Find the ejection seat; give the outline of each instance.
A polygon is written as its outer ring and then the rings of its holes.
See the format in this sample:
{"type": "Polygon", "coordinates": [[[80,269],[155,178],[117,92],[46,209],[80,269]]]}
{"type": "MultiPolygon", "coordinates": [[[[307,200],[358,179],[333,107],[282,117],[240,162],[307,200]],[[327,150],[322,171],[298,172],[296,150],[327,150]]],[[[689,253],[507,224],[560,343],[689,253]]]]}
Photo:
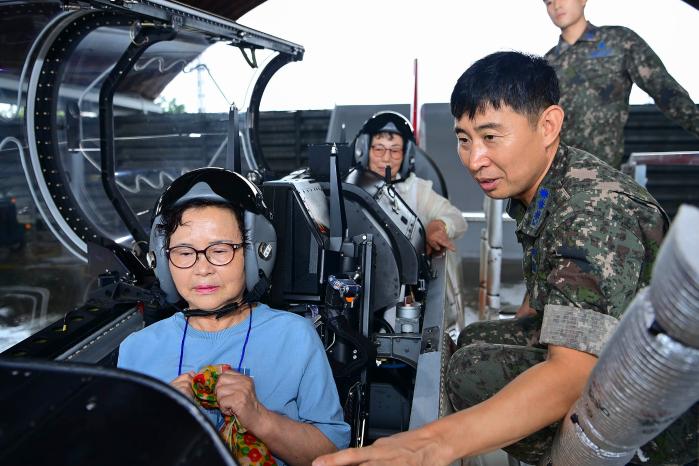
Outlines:
{"type": "Polygon", "coordinates": [[[415,173],[417,177],[432,181],[433,185],[432,187],[435,192],[448,199],[448,192],[446,182],[440,170],[434,161],[425,151],[418,147],[416,147],[415,154],[415,173]]]}
{"type": "Polygon", "coordinates": [[[265,182],[262,189],[265,201],[270,209],[279,240],[269,302],[278,308],[284,308],[312,317],[325,345],[347,420],[353,428],[353,446],[361,445],[364,438],[372,439],[407,429],[412,402],[412,384],[404,381],[414,378],[422,351],[436,352],[440,348],[437,340],[422,344],[420,307],[412,306],[419,314],[402,316],[403,320],[387,321],[384,314],[410,295],[412,302],[423,301],[430,271],[424,252],[424,230],[417,216],[399,199],[392,198],[381,178],[373,177],[379,184],[366,187],[341,181],[348,176],[354,153],[348,145],[326,145],[309,147],[309,169],[293,173],[279,180],[265,182]],[[377,357],[383,361],[380,368],[376,363],[377,357]]]}

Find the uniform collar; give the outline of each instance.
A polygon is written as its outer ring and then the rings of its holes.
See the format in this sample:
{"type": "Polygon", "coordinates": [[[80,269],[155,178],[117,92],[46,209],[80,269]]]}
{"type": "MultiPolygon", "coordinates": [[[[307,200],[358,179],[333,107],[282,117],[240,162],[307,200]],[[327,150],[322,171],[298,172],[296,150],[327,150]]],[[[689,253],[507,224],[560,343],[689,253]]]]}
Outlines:
{"type": "Polygon", "coordinates": [[[593,42],[599,39],[599,28],[588,21],[586,29],[582,36],[577,41],[586,41],[593,42]]]}
{"type": "Polygon", "coordinates": [[[562,34],[559,38],[558,44],[555,48],[555,54],[560,55],[571,47],[581,42],[596,42],[599,38],[599,28],[588,21],[586,28],[584,32],[578,40],[573,44],[569,44],[563,39],[562,34]]]}
{"type": "Polygon", "coordinates": [[[517,231],[528,235],[534,237],[538,236],[545,222],[544,221],[549,212],[556,205],[555,197],[562,187],[564,176],[568,168],[569,154],[569,148],[560,142],[559,146],[553,161],[547,173],[539,186],[535,195],[531,203],[527,207],[520,201],[513,198],[510,199],[507,210],[509,215],[517,221],[517,231]]]}

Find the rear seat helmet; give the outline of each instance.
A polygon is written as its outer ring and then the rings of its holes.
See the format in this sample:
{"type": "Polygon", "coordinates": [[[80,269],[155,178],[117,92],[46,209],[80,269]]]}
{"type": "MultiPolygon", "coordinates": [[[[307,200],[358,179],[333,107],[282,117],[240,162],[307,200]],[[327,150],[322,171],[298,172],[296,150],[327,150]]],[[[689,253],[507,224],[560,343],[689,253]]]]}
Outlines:
{"type": "Polygon", "coordinates": [[[404,146],[403,159],[398,175],[400,175],[395,181],[405,180],[415,169],[415,161],[416,143],[412,126],[410,122],[402,115],[396,112],[390,111],[383,111],[375,114],[365,122],[355,138],[353,144],[356,164],[367,170],[369,166],[369,152],[373,135],[384,132],[398,134],[402,137],[404,146]]]}
{"type": "Polygon", "coordinates": [[[152,268],[168,303],[174,304],[183,299],[177,291],[170,272],[168,261],[165,251],[167,238],[158,226],[163,223],[162,214],[172,208],[192,200],[205,200],[232,204],[243,209],[244,254],[246,287],[246,302],[254,302],[259,300],[269,287],[277,249],[277,239],[270,212],[258,187],[239,174],[222,168],[206,167],[191,171],[177,178],[159,198],[152,216],[148,260],[149,266],[152,268]]]}

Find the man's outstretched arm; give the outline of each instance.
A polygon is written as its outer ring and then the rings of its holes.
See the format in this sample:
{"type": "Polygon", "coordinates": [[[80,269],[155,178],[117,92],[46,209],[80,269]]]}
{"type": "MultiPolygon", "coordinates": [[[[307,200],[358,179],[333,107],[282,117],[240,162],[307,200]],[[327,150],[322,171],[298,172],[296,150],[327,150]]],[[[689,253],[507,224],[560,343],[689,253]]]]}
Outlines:
{"type": "Polygon", "coordinates": [[[313,466],[368,465],[446,465],[459,458],[476,455],[509,445],[561,419],[579,397],[597,360],[593,355],[564,347],[549,345],[547,360],[528,369],[495,395],[484,402],[429,424],[419,429],[380,439],[371,446],[357,449],[349,449],[333,454],[320,457],[313,462],[313,466]]]}
{"type": "Polygon", "coordinates": [[[633,81],[637,85],[652,97],[657,105],[664,114],[686,129],[699,137],[699,109],[688,93],[668,72],[661,60],[644,40],[631,31],[627,41],[631,44],[629,48],[629,59],[627,63],[627,70],[633,81]]]}

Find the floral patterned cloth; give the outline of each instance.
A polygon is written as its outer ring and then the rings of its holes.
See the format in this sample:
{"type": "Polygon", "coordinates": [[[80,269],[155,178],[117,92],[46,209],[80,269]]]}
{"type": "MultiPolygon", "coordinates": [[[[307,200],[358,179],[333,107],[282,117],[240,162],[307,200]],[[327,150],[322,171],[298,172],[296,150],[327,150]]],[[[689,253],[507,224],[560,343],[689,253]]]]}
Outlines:
{"type": "MultiPolygon", "coordinates": [[[[241,425],[235,416],[224,415],[224,423],[219,432],[221,436],[238,463],[242,466],[276,466],[277,464],[265,444],[241,425]]],[[[192,383],[192,388],[195,398],[200,405],[208,409],[215,409],[219,408],[215,393],[215,387],[221,372],[226,369],[230,369],[230,365],[216,366],[209,365],[201,369],[194,377],[192,383]]]]}

